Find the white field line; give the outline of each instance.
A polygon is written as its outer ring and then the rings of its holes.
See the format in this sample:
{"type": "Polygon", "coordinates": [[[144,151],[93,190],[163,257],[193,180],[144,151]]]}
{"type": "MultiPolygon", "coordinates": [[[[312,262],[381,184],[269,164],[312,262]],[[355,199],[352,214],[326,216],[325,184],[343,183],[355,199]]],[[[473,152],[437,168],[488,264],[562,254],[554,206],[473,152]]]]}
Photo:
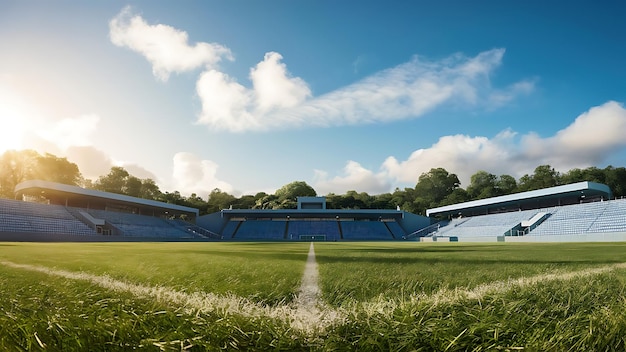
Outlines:
{"type": "Polygon", "coordinates": [[[305,309],[309,309],[313,310],[319,308],[321,300],[320,299],[321,292],[318,283],[318,271],[313,242],[311,242],[300,289],[296,301],[297,305],[305,309]]]}
{"type": "Polygon", "coordinates": [[[345,314],[338,310],[333,309],[324,304],[321,299],[321,290],[318,284],[318,268],[316,260],[313,241],[311,242],[299,292],[295,300],[295,314],[300,317],[299,321],[308,321],[319,328],[313,329],[310,327],[300,327],[301,330],[306,330],[311,332],[315,330],[319,332],[330,325],[335,324],[339,324],[345,320],[345,314]]]}
{"type": "Polygon", "coordinates": [[[426,304],[430,304],[434,306],[454,303],[464,300],[482,300],[485,296],[502,294],[510,291],[535,285],[555,281],[566,281],[571,279],[588,277],[598,275],[616,270],[626,269],[626,263],[615,264],[569,272],[564,272],[548,273],[529,277],[511,278],[507,280],[500,281],[496,281],[479,285],[471,289],[455,288],[457,289],[444,289],[431,294],[417,294],[411,295],[407,301],[401,302],[397,300],[390,300],[380,299],[376,301],[365,302],[358,305],[367,312],[371,313],[390,314],[396,309],[401,306],[419,303],[426,304]]]}
{"type": "Polygon", "coordinates": [[[341,323],[345,318],[344,314],[327,306],[323,306],[320,300],[320,290],[316,283],[318,274],[313,246],[311,245],[300,292],[294,303],[272,307],[266,305],[262,305],[245,298],[232,295],[218,295],[206,292],[193,292],[189,293],[162,286],[149,286],[116,280],[107,275],[97,275],[81,272],[74,272],[26,264],[19,264],[7,261],[0,261],[2,265],[9,267],[37,272],[73,280],[85,281],[113,291],[130,293],[138,297],[154,299],[161,302],[173,304],[182,308],[188,313],[214,313],[226,315],[230,314],[251,317],[267,317],[281,320],[290,324],[292,328],[311,334],[317,334],[329,327],[341,323]]]}
{"type": "Polygon", "coordinates": [[[343,323],[350,314],[362,309],[369,314],[377,313],[391,315],[395,309],[407,304],[424,303],[436,305],[454,303],[464,299],[479,300],[488,295],[504,293],[517,288],[522,288],[545,282],[560,281],[593,276],[612,271],[626,268],[626,263],[622,263],[570,272],[552,273],[488,283],[469,289],[442,290],[432,294],[420,294],[411,296],[408,301],[388,300],[381,299],[377,301],[363,302],[354,302],[338,309],[334,309],[323,304],[319,296],[319,286],[312,284],[317,282],[317,265],[314,260],[314,251],[311,259],[312,245],[298,296],[293,304],[271,307],[258,304],[247,299],[233,295],[221,296],[212,293],[200,292],[187,293],[165,287],[140,285],[117,280],[105,275],[95,275],[82,272],[73,272],[25,264],[19,264],[7,261],[0,261],[0,264],[14,268],[38,272],[67,279],[85,281],[113,291],[130,293],[138,297],[155,299],[161,302],[177,305],[190,313],[198,312],[203,313],[232,314],[253,317],[265,317],[277,319],[287,322],[293,328],[313,335],[322,332],[330,326],[343,323]]]}

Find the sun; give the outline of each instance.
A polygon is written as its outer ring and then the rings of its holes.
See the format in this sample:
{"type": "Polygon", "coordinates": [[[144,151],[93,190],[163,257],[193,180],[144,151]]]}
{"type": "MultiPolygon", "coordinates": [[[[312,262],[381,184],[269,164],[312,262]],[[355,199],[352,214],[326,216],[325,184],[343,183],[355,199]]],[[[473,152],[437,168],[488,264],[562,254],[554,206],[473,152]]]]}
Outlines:
{"type": "Polygon", "coordinates": [[[14,101],[5,97],[0,96],[0,153],[13,149],[18,150],[23,148],[23,140],[28,117],[25,111],[20,106],[19,102],[14,101]]]}

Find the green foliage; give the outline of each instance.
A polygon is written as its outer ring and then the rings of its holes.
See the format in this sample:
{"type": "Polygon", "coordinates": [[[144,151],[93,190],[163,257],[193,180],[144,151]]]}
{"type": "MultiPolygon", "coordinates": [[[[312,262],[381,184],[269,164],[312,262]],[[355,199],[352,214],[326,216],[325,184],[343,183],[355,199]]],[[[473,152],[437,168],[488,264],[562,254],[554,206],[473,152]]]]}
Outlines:
{"type": "Polygon", "coordinates": [[[456,174],[451,174],[446,170],[442,168],[432,168],[429,172],[421,174],[415,187],[416,197],[413,202],[417,213],[424,214],[426,209],[441,205],[444,200],[460,187],[460,182],[456,174]]]}
{"type": "Polygon", "coordinates": [[[227,209],[234,205],[237,201],[236,197],[220,190],[218,187],[209,194],[208,201],[207,213],[212,213],[217,212],[223,209],[227,209]]]}
{"type": "Polygon", "coordinates": [[[82,177],[77,165],[68,161],[66,158],[60,158],[48,153],[43,156],[39,156],[36,161],[37,165],[34,177],[41,180],[56,182],[69,185],[78,185],[81,181],[82,177]]]}
{"type": "Polygon", "coordinates": [[[100,177],[89,186],[92,188],[101,191],[126,195],[134,197],[155,200],[157,200],[162,197],[161,192],[153,179],[140,179],[132,175],[122,167],[111,167],[109,174],[100,177]]]}
{"type": "Polygon", "coordinates": [[[61,183],[71,185],[78,185],[81,181],[82,177],[76,164],[70,162],[65,158],[59,158],[51,154],[42,155],[32,150],[24,150],[20,151],[10,150],[3,153],[0,157],[0,197],[7,198],[13,198],[15,186],[21,182],[34,179],[61,183]]]}
{"type": "Polygon", "coordinates": [[[481,199],[493,197],[498,195],[496,181],[497,183],[497,177],[494,175],[485,171],[479,171],[470,177],[470,184],[467,188],[468,196],[472,199],[481,199]]]}
{"type": "MultiPolygon", "coordinates": [[[[607,184],[617,198],[626,196],[626,168],[609,166],[603,169],[592,167],[584,169],[573,169],[561,174],[549,165],[539,165],[532,174],[523,175],[518,181],[510,175],[496,176],[482,169],[471,176],[470,184],[464,190],[461,186],[458,177],[443,168],[434,168],[420,176],[414,188],[395,189],[393,193],[374,195],[351,190],[342,195],[332,193],[327,195],[327,208],[332,209],[394,209],[398,207],[405,211],[424,215],[426,209],[451,204],[584,181],[589,181],[607,184]]],[[[199,209],[201,215],[232,207],[234,209],[296,209],[296,198],[300,196],[316,196],[316,191],[304,181],[295,181],[285,185],[272,194],[261,192],[254,195],[243,195],[238,197],[218,189],[213,190],[210,195],[182,195],[177,191],[162,193],[153,179],[140,179],[132,175],[122,167],[113,167],[108,174],[100,177],[95,181],[83,180],[77,166],[66,159],[49,154],[42,156],[33,150],[7,151],[0,158],[0,197],[13,198],[14,186],[20,182],[30,179],[39,179],[75,185],[147,199],[158,200],[173,204],[188,206],[199,209]]]]}
{"type": "Polygon", "coordinates": [[[297,206],[297,197],[313,197],[317,195],[316,191],[304,181],[295,181],[286,185],[285,185],[277,190],[274,195],[277,197],[274,204],[273,209],[295,209],[297,206]]]}
{"type": "Polygon", "coordinates": [[[514,177],[504,174],[506,175],[501,175],[496,182],[497,193],[500,195],[506,195],[511,194],[515,192],[518,186],[517,187],[517,182],[514,177]]]}
{"type": "Polygon", "coordinates": [[[534,175],[525,175],[521,177],[518,186],[518,191],[529,191],[552,187],[557,186],[561,184],[560,173],[553,168],[549,165],[541,165],[535,168],[534,175]]]}

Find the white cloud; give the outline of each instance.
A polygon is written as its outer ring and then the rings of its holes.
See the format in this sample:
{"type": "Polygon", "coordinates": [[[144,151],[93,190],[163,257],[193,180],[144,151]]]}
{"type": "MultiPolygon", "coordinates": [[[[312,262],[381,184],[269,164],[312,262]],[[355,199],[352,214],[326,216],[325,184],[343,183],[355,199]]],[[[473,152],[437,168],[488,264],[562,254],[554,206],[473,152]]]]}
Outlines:
{"type": "Polygon", "coordinates": [[[281,62],[282,57],[279,53],[271,52],[265,54],[264,60],[257,65],[256,68],[251,69],[250,78],[252,80],[257,101],[258,111],[264,113],[273,109],[288,108],[296,106],[304,101],[312,94],[307,84],[299,77],[290,78],[285,64],[281,62]]]}
{"type": "Polygon", "coordinates": [[[279,113],[285,110],[297,106],[311,95],[311,91],[303,80],[297,77],[291,77],[285,66],[281,61],[282,57],[279,53],[270,52],[266,54],[263,61],[250,71],[250,78],[253,84],[253,88],[249,89],[238,83],[231,77],[215,70],[210,70],[202,73],[196,85],[197,93],[202,103],[202,110],[197,122],[218,129],[224,129],[237,132],[249,130],[260,130],[278,127],[291,122],[279,113]]]}
{"type": "Polygon", "coordinates": [[[34,135],[30,138],[37,147],[36,149],[54,153],[65,157],[78,166],[84,178],[95,180],[99,177],[108,174],[112,166],[122,166],[132,175],[141,178],[150,178],[158,181],[154,174],[136,163],[115,160],[109,155],[93,146],[92,142],[97,131],[100,117],[94,114],[88,114],[73,118],[67,118],[47,124],[35,131],[34,135]]]}
{"type": "Polygon", "coordinates": [[[83,146],[90,145],[93,133],[97,130],[97,126],[100,120],[99,116],[95,114],[87,114],[72,118],[67,118],[54,122],[50,125],[37,129],[36,134],[41,138],[56,145],[61,149],[65,150],[71,146],[83,146]]]}
{"type": "Polygon", "coordinates": [[[432,146],[414,151],[406,160],[399,160],[391,155],[382,163],[380,172],[375,173],[352,161],[348,162],[344,170],[344,176],[338,176],[331,179],[327,172],[316,170],[315,185],[325,192],[342,193],[350,189],[362,191],[375,190],[381,193],[390,191],[389,186],[401,183],[413,187],[422,173],[428,172],[431,168],[442,167],[458,176],[464,188],[468,186],[471,175],[480,170],[484,170],[497,175],[508,174],[518,178],[525,174],[530,173],[539,165],[548,164],[563,172],[576,168],[582,168],[597,165],[616,153],[626,148],[626,140],[623,135],[626,130],[626,110],[623,105],[612,101],[590,109],[576,118],[574,122],[554,135],[544,138],[533,132],[521,136],[509,129],[503,131],[494,137],[459,135],[443,136],[432,146]]]}
{"type": "Polygon", "coordinates": [[[184,152],[179,152],[174,155],[173,162],[173,188],[185,196],[195,192],[199,196],[206,198],[213,189],[218,188],[225,192],[232,192],[233,188],[229,183],[219,180],[216,175],[218,166],[215,162],[208,160],[202,160],[192,153],[184,152]]]}
{"type": "Polygon", "coordinates": [[[366,192],[372,194],[378,194],[388,192],[391,186],[384,174],[377,174],[365,168],[357,162],[349,160],[343,170],[343,175],[329,179],[327,171],[315,170],[315,174],[313,186],[317,193],[323,195],[330,193],[334,193],[343,194],[350,190],[355,190],[359,192],[366,192]]]}
{"type": "Polygon", "coordinates": [[[84,178],[94,180],[98,179],[98,177],[108,174],[114,163],[110,156],[104,152],[92,146],[71,146],[66,150],[65,155],[69,161],[78,165],[80,171],[84,178]]]}
{"type": "Polygon", "coordinates": [[[96,180],[101,176],[108,175],[113,166],[123,167],[129,174],[142,179],[150,178],[158,183],[159,181],[156,175],[145,168],[135,163],[119,161],[114,159],[109,155],[103,151],[91,146],[69,146],[64,154],[68,161],[75,163],[79,168],[82,175],[85,179],[96,180]]]}
{"type": "Polygon", "coordinates": [[[197,91],[204,107],[197,122],[218,129],[237,131],[295,128],[305,126],[326,126],[348,125],[388,121],[418,117],[444,104],[465,104],[497,108],[521,94],[527,94],[533,90],[534,82],[526,80],[501,89],[492,89],[488,75],[501,64],[504,49],[492,49],[471,58],[458,54],[439,61],[432,62],[416,57],[411,61],[377,73],[353,84],[312,99],[308,85],[300,78],[290,76],[278,53],[268,53],[251,73],[253,88],[246,88],[223,73],[209,72],[203,74],[197,84],[197,91]],[[208,81],[207,75],[213,79],[208,81]]]}
{"type": "Polygon", "coordinates": [[[226,128],[235,131],[259,128],[259,121],[248,111],[248,107],[253,99],[251,94],[247,89],[224,74],[215,70],[211,70],[202,73],[196,85],[197,92],[202,102],[202,111],[198,119],[197,123],[207,125],[216,129],[222,129],[226,128]]]}
{"type": "Polygon", "coordinates": [[[516,134],[507,129],[492,139],[480,136],[473,137],[465,135],[442,136],[437,143],[428,148],[415,150],[407,160],[399,161],[393,156],[388,157],[384,162],[382,167],[391,179],[413,186],[421,174],[427,172],[432,168],[442,167],[458,176],[464,186],[468,184],[470,176],[481,169],[496,174],[512,174],[518,178],[520,168],[524,173],[538,165],[528,161],[521,165],[515,161],[518,151],[515,144],[515,138],[516,134]]]}
{"type": "Polygon", "coordinates": [[[204,66],[212,68],[223,58],[233,60],[229,49],[219,44],[200,42],[193,45],[188,45],[188,33],[164,24],[149,25],[140,15],[134,15],[129,7],[125,7],[120,13],[109,22],[110,38],[115,45],[128,48],[143,55],[153,65],[153,75],[166,82],[172,72],[178,73],[192,70],[204,66]]]}
{"type": "Polygon", "coordinates": [[[535,134],[529,134],[522,140],[523,148],[523,158],[532,160],[543,155],[546,161],[555,167],[563,169],[597,164],[601,162],[614,152],[626,147],[626,139],[624,135],[626,131],[626,110],[623,105],[614,101],[610,101],[602,105],[594,107],[577,117],[573,123],[564,129],[557,132],[555,136],[544,139],[535,134]]]}
{"type": "Polygon", "coordinates": [[[507,104],[513,100],[517,97],[521,95],[525,95],[529,94],[534,90],[535,84],[535,80],[523,80],[500,90],[495,90],[488,96],[486,104],[489,109],[495,109],[503,106],[507,104]]]}
{"type": "Polygon", "coordinates": [[[123,163],[116,163],[117,165],[122,167],[129,172],[129,174],[141,179],[151,179],[158,183],[159,180],[155,174],[150,171],[139,164],[133,163],[121,162],[123,163]]]}
{"type": "Polygon", "coordinates": [[[166,81],[172,72],[184,72],[204,66],[205,70],[197,80],[196,91],[203,105],[196,122],[217,130],[225,130],[237,132],[295,128],[306,126],[332,126],[382,122],[419,117],[445,103],[449,105],[464,104],[494,108],[504,105],[520,94],[527,94],[534,89],[534,82],[529,80],[522,81],[503,88],[492,88],[489,77],[495,69],[501,65],[505,49],[488,50],[473,57],[456,54],[438,61],[430,61],[416,56],[409,62],[381,71],[355,83],[314,98],[307,83],[301,78],[290,74],[279,53],[273,52],[266,53],[263,60],[250,70],[251,87],[246,87],[227,74],[217,70],[216,64],[223,58],[233,59],[229,49],[219,44],[201,42],[189,46],[186,32],[164,24],[149,25],[140,15],[134,15],[127,6],[109,24],[111,41],[118,46],[127,47],[145,56],[152,65],[154,74],[160,79],[166,81]]]}

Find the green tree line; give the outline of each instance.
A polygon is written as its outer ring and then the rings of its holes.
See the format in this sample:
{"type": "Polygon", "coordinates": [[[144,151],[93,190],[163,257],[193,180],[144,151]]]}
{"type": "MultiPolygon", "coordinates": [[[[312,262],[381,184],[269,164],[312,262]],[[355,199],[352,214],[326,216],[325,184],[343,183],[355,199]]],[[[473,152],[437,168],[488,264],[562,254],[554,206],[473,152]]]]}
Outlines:
{"type": "MultiPolygon", "coordinates": [[[[83,178],[77,165],[67,160],[48,153],[43,155],[31,150],[16,151],[11,149],[0,156],[0,197],[13,199],[15,186],[22,181],[36,179],[60,183],[191,207],[199,209],[201,214],[211,213],[230,208],[237,209],[293,209],[297,207],[296,198],[302,196],[316,196],[317,192],[304,181],[295,181],[285,185],[271,194],[260,192],[254,195],[243,195],[238,197],[216,188],[207,195],[192,194],[188,196],[181,195],[179,191],[169,192],[162,192],[154,180],[135,177],[122,167],[112,167],[109,173],[93,181],[83,178]]],[[[574,168],[562,174],[549,165],[539,165],[532,174],[527,174],[517,179],[510,175],[496,175],[481,170],[471,176],[469,185],[463,189],[456,174],[449,172],[443,168],[433,168],[429,171],[420,175],[415,186],[402,189],[396,188],[393,192],[374,195],[353,190],[341,195],[331,193],[326,195],[327,207],[333,209],[399,209],[418,214],[425,214],[426,209],[457,203],[562,185],[583,181],[591,181],[608,185],[617,199],[626,196],[626,168],[609,166],[603,168],[591,167],[583,169],[574,168]]]]}

